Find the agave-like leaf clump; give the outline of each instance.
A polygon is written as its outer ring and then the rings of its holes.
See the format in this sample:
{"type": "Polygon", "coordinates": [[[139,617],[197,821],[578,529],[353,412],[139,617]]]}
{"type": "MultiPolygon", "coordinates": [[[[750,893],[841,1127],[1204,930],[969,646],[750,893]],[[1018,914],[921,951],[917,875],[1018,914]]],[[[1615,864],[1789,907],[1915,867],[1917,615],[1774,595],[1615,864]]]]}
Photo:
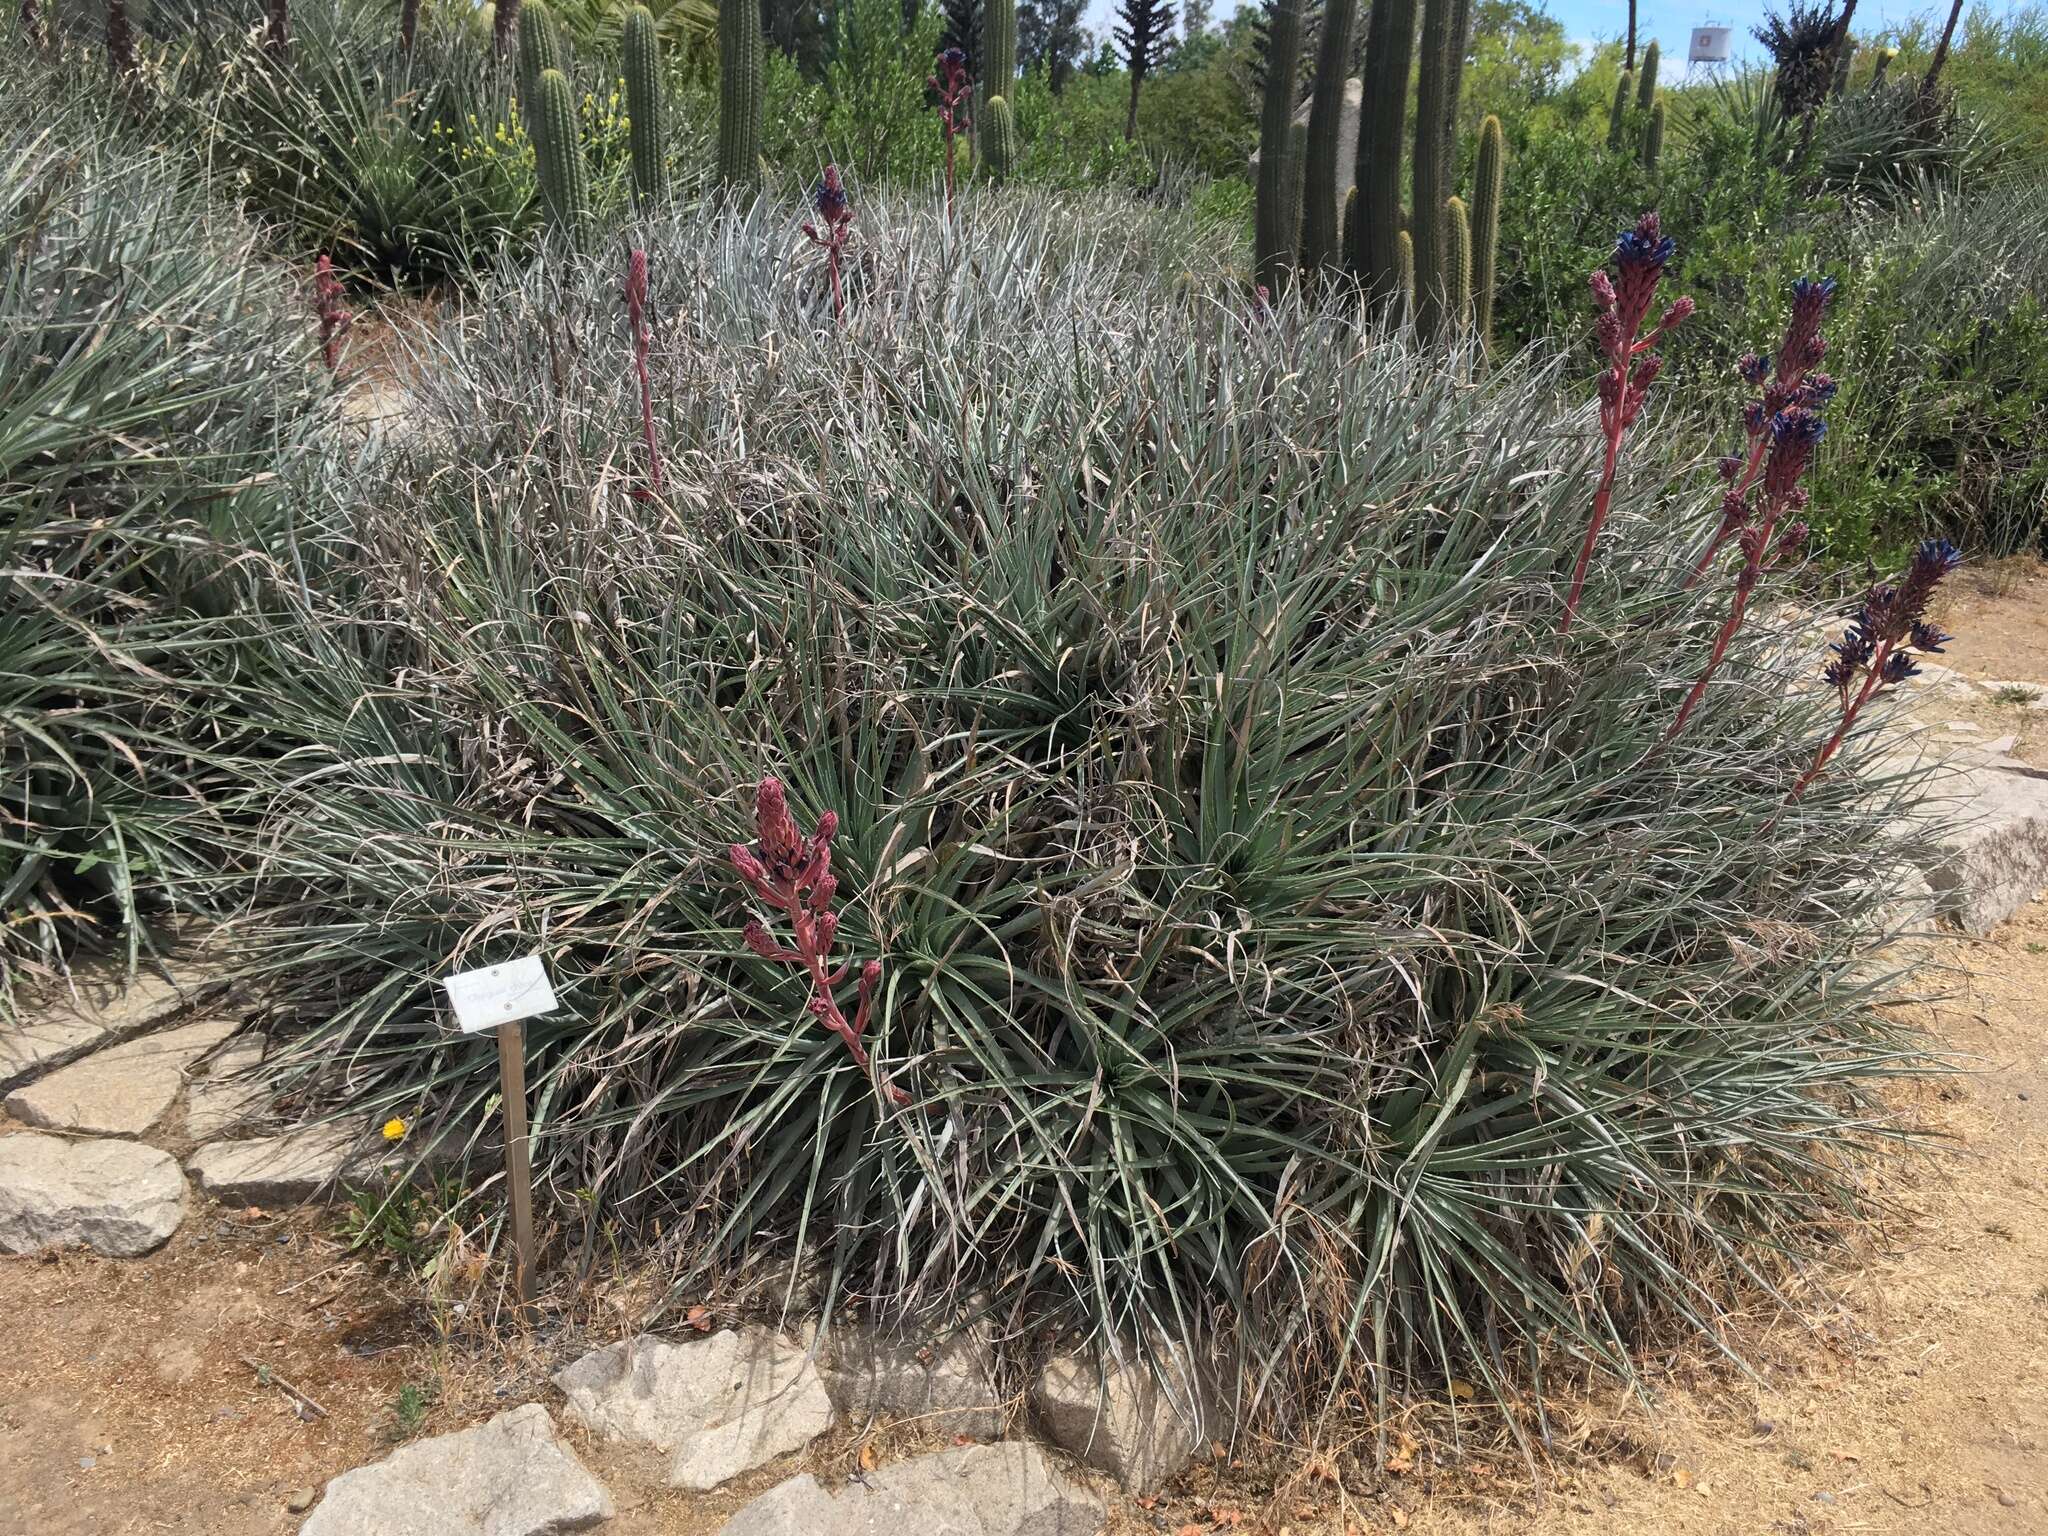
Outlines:
{"type": "Polygon", "coordinates": [[[485,1134],[498,1077],[488,1050],[436,1029],[436,977],[533,949],[546,955],[563,1007],[528,1026],[542,1192],[667,1239],[692,1275],[783,1276],[772,1294],[917,1314],[975,1297],[1013,1325],[1079,1324],[1104,1341],[1179,1338],[1243,1366],[1246,1405],[1300,1416],[1339,1386],[1459,1375],[1507,1394],[1538,1357],[1622,1367],[1647,1324],[1712,1328],[1729,1296],[1809,1257],[1857,1189],[1853,1153],[1885,1130],[1872,1086],[1916,1060],[1858,970],[1898,855],[1863,730],[1841,769],[1785,802],[1818,737],[1808,648],[1753,625],[1682,739],[1657,743],[1712,631],[1647,472],[1623,483],[1571,638],[1557,620],[1595,466],[1584,410],[1546,366],[1507,359],[1482,377],[1286,299],[1256,313],[1209,271],[1228,234],[1120,202],[1017,196],[963,201],[955,237],[936,199],[863,201],[860,301],[832,328],[775,204],[667,217],[646,226],[664,489],[650,493],[632,459],[641,403],[612,250],[549,253],[417,346],[414,432],[324,514],[321,562],[282,641],[297,664],[263,700],[283,752],[251,794],[268,819],[223,861],[259,858],[280,1017],[302,1028],[278,1069],[337,1111],[485,1134]],[[839,950],[883,962],[864,1041],[902,1108],[806,1010],[809,981],[741,940],[753,910],[724,865],[770,775],[805,826],[833,810],[839,950]]]}

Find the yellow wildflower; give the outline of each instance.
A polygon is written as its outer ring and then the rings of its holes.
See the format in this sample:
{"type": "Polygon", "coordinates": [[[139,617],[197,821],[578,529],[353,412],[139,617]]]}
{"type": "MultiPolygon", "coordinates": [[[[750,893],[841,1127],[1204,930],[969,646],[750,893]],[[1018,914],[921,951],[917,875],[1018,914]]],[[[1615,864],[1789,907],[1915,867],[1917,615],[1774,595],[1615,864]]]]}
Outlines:
{"type": "Polygon", "coordinates": [[[401,1139],[406,1135],[408,1128],[407,1123],[403,1118],[393,1117],[382,1126],[382,1134],[385,1140],[395,1142],[401,1139]]]}

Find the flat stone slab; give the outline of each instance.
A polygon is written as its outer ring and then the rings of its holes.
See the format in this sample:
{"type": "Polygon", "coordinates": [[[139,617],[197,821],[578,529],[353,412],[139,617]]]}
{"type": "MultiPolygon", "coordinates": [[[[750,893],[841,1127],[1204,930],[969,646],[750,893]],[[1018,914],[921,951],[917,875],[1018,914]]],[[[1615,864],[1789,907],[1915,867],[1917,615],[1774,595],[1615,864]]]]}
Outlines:
{"type": "Polygon", "coordinates": [[[724,1331],[703,1340],[678,1345],[647,1336],[634,1337],[586,1355],[554,1376],[574,1419],[607,1439],[647,1444],[668,1455],[670,1486],[703,1492],[808,1444],[833,1423],[833,1406],[818,1372],[805,1350],[766,1330],[724,1331]]]}
{"type": "Polygon", "coordinates": [[[540,1404],[526,1404],[471,1429],[414,1443],[371,1465],[347,1472],[330,1481],[320,1502],[300,1528],[300,1536],[562,1536],[595,1528],[615,1513],[609,1493],[556,1436],[550,1415],[540,1404]]]}
{"type": "Polygon", "coordinates": [[[268,1137],[214,1142],[200,1148],[188,1158],[185,1165],[203,1192],[224,1204],[265,1207],[290,1206],[330,1194],[363,1142],[359,1132],[340,1126],[308,1126],[268,1137]]]}
{"type": "Polygon", "coordinates": [[[26,1254],[50,1247],[81,1244],[110,1257],[136,1257],[155,1250],[175,1232],[184,1217],[186,1186],[176,1161],[161,1151],[127,1142],[87,1139],[77,1140],[37,1133],[0,1135],[0,1252],[26,1254]]]}
{"type": "Polygon", "coordinates": [[[1168,1390],[1148,1364],[1136,1357],[1125,1363],[1110,1361],[1101,1369],[1089,1356],[1066,1352],[1051,1359],[1032,1389],[1032,1402],[1048,1438],[1082,1462],[1110,1473],[1128,1493],[1148,1495],[1190,1465],[1206,1443],[1183,1390],[1185,1377],[1173,1377],[1174,1390],[1168,1390]]]}
{"type": "Polygon", "coordinates": [[[901,1334],[862,1324],[834,1326],[824,1337],[816,1355],[829,1395],[840,1413],[854,1418],[877,1414],[913,1420],[948,1434],[993,1440],[1003,1432],[1006,1406],[994,1383],[993,1357],[984,1339],[970,1328],[943,1335],[901,1334]]]}
{"type": "Polygon", "coordinates": [[[808,1473],[788,1480],[740,1509],[720,1530],[719,1536],[1097,1536],[1106,1521],[1103,1506],[1093,1494],[1062,1479],[1042,1450],[1023,1442],[1006,1442],[951,1449],[882,1467],[834,1495],[808,1473]]]}
{"type": "Polygon", "coordinates": [[[216,1017],[164,1030],[104,1048],[10,1093],[4,1102],[8,1113],[25,1124],[46,1128],[102,1136],[141,1136],[175,1104],[189,1066],[241,1028],[238,1019],[216,1017]]]}
{"type": "Polygon", "coordinates": [[[82,1057],[99,1046],[123,1039],[199,1001],[210,988],[205,983],[173,980],[153,971],[142,971],[126,986],[115,980],[80,978],[76,994],[28,1000],[20,1018],[0,1024],[0,1093],[82,1057]]]}

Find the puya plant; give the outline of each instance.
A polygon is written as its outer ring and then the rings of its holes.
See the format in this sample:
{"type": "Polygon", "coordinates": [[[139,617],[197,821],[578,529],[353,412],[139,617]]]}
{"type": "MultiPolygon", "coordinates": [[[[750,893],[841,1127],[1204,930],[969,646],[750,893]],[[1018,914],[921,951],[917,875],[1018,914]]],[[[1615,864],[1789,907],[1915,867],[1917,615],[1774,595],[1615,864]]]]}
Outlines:
{"type": "MultiPolygon", "coordinates": [[[[840,918],[833,909],[839,882],[831,870],[832,844],[838,829],[837,812],[823,811],[812,834],[805,835],[789,809],[783,784],[772,776],[760,779],[755,794],[756,844],[732,844],[728,858],[750,892],[763,904],[787,918],[795,946],[783,946],[758,917],[748,920],[742,934],[747,947],[763,960],[800,967],[812,985],[808,1009],[823,1026],[841,1040],[857,1068],[872,1070],[864,1041],[882,968],[879,960],[869,959],[860,968],[854,1017],[849,1022],[835,996],[853,971],[851,959],[832,968],[832,950],[840,918]]],[[[896,1106],[910,1103],[909,1094],[884,1078],[876,1086],[896,1106]]]]}
{"type": "Polygon", "coordinates": [[[1611,260],[1616,270],[1612,278],[1604,267],[1594,269],[1589,281],[1598,310],[1597,335],[1605,363],[1597,384],[1604,455],[1592,509],[1567,596],[1559,632],[1568,634],[1578,609],[1591,559],[1610,509],[1624,438],[1641,410],[1662,363],[1655,345],[1693,313],[1693,301],[1683,296],[1672,303],[1648,332],[1642,330],[1668,265],[1675,254],[1675,242],[1662,234],[1658,215],[1652,211],[1618,236],[1611,260]]]}
{"type": "Polygon", "coordinates": [[[971,101],[973,90],[965,52],[956,45],[944,49],[936,57],[937,72],[928,78],[927,84],[935,98],[945,144],[946,213],[950,219],[954,209],[956,174],[956,140],[960,134],[971,131],[971,101]]]}
{"type": "Polygon", "coordinates": [[[825,256],[835,321],[843,324],[844,308],[842,269],[843,254],[849,238],[853,215],[838,167],[833,164],[826,166],[813,195],[813,204],[819,219],[803,224],[803,233],[825,256]]]}
{"type": "Polygon", "coordinates": [[[1940,582],[1961,562],[1961,552],[1946,539],[1928,539],[1919,545],[1903,577],[1895,584],[1873,584],[1841,639],[1830,646],[1835,658],[1824,667],[1824,679],[1837,690],[1840,712],[1837,727],[1792,788],[1787,799],[1798,799],[1837,752],[1865,706],[1876,693],[1917,673],[1917,658],[1942,652],[1950,637],[1925,618],[1927,607],[1940,582]]]}
{"type": "Polygon", "coordinates": [[[1747,451],[1723,458],[1720,469],[1729,486],[1722,499],[1720,525],[1684,585],[1691,586],[1710,565],[1729,537],[1736,537],[1742,558],[1729,608],[1708,659],[1667,732],[1667,740],[1680,732],[1698,707],[1747,614],[1749,602],[1764,573],[1778,562],[1795,557],[1804,546],[1808,525],[1797,516],[1808,500],[1801,482],[1827,427],[1817,409],[1835,394],[1835,380],[1816,369],[1827,348],[1819,327],[1837,286],[1832,279],[1803,278],[1794,283],[1792,313],[1773,366],[1752,352],[1738,361],[1738,372],[1761,393],[1743,408],[1747,451]]]}

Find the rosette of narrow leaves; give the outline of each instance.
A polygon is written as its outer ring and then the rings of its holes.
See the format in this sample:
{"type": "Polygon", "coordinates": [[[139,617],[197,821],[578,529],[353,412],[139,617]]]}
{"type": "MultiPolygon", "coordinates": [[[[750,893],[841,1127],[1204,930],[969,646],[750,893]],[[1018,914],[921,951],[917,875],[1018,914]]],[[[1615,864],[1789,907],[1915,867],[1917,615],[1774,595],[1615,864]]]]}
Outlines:
{"type": "MultiPolygon", "coordinates": [[[[537,1196],[576,1249],[663,1243],[680,1310],[714,1273],[735,1292],[900,1320],[975,1306],[1018,1341],[1071,1325],[1110,1351],[1152,1337],[1209,1362],[1259,1415],[1298,1429],[1346,1394],[1389,1408],[1458,1379],[1512,1400],[1532,1358],[1631,1370],[1631,1347],[1680,1326],[1719,1339],[1726,1310],[1829,1250],[1831,1225],[1871,1197],[1859,1151],[1889,1134],[1883,1079],[1919,1064],[1863,959],[1896,852],[1896,788],[1872,776],[1868,733],[1787,807],[1833,705],[1787,685],[1787,628],[1747,631],[1684,741],[1658,756],[1670,680],[1644,639],[1685,632],[1693,601],[1662,580],[1592,583],[1571,665],[1558,665],[1551,593],[1584,528],[1588,462],[1583,401],[1538,359],[1464,367],[1283,297],[1255,324],[1225,276],[1230,235],[1175,211],[1017,190],[945,212],[931,192],[863,199],[859,220],[891,270],[863,293],[863,346],[820,323],[817,264],[761,259],[788,230],[786,209],[680,210],[645,227],[657,311],[686,313],[653,356],[676,493],[655,504],[628,495],[638,388],[622,359],[616,260],[550,246],[422,342],[413,430],[310,508],[300,539],[345,552],[346,577],[279,589],[291,675],[250,707],[289,749],[247,787],[266,908],[248,965],[272,997],[273,1073],[310,1107],[410,1116],[424,1142],[490,1122],[495,1054],[436,1028],[438,974],[538,949],[563,1005],[528,1030],[537,1196]],[[885,959],[860,1037],[871,1071],[807,1011],[815,987],[742,937],[760,907],[723,868],[771,772],[808,819],[834,810],[835,955],[885,959]],[[1730,958],[1759,932],[1788,936],[1753,964],[1730,958]]],[[[1664,487],[1623,480],[1604,535],[1619,570],[1670,568],[1664,487]]]]}

